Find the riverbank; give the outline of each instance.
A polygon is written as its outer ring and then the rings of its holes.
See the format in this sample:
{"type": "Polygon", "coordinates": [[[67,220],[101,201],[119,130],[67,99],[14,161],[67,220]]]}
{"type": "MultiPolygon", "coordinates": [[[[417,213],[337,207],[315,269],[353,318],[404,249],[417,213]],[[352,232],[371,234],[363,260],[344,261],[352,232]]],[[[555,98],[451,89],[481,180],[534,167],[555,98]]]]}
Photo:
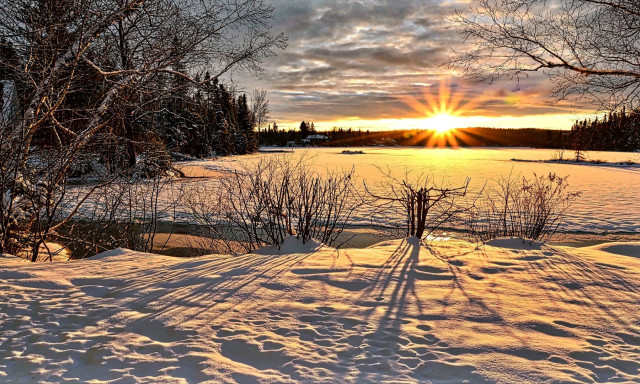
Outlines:
{"type": "MultiPolygon", "coordinates": [[[[194,225],[178,225],[172,226],[166,222],[158,225],[158,233],[155,239],[153,250],[164,255],[182,257],[190,257],[202,254],[203,250],[198,248],[203,244],[207,244],[207,239],[193,234],[202,232],[194,225]]],[[[585,233],[557,232],[549,239],[548,244],[552,246],[584,247],[616,242],[640,242],[640,233],[585,233]]],[[[377,231],[365,226],[353,226],[345,229],[339,238],[339,243],[347,241],[341,248],[366,248],[382,241],[386,241],[394,239],[385,231],[377,231]]],[[[467,241],[471,238],[470,234],[462,231],[445,230],[434,233],[427,242],[433,239],[451,239],[463,241],[467,241]]]]}

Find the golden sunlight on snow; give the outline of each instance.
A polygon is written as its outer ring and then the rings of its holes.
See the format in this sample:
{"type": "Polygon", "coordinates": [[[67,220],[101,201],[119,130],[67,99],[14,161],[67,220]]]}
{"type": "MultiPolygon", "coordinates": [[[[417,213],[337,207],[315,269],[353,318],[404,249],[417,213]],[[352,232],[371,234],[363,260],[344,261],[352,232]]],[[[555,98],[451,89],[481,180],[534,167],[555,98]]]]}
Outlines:
{"type": "Polygon", "coordinates": [[[640,243],[584,248],[557,248],[515,239],[497,240],[485,246],[456,241],[431,242],[427,248],[414,239],[389,241],[364,249],[336,250],[316,244],[303,244],[289,237],[281,250],[270,248],[238,257],[216,255],[185,260],[118,249],[84,261],[47,264],[28,264],[0,258],[0,285],[4,294],[0,312],[0,380],[11,382],[111,381],[140,382],[452,382],[630,382],[640,380],[640,243]]]}

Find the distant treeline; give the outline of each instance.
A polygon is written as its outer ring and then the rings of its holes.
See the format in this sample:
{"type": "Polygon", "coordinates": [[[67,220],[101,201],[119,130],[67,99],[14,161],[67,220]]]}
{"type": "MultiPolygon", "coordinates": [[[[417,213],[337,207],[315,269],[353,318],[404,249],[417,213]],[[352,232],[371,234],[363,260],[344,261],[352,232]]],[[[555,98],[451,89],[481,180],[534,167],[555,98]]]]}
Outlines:
{"type": "MultiPolygon", "coordinates": [[[[260,132],[260,144],[267,146],[306,145],[321,146],[370,146],[387,145],[408,146],[473,147],[494,146],[548,148],[571,148],[569,131],[530,128],[524,129],[472,128],[457,129],[445,132],[438,132],[430,130],[410,130],[368,131],[337,128],[322,132],[295,130],[280,130],[275,124],[260,132]]],[[[305,127],[309,127],[313,123],[305,123],[305,127]]]]}
{"type": "Polygon", "coordinates": [[[570,141],[573,145],[572,149],[587,150],[620,151],[634,151],[640,149],[640,110],[636,110],[628,112],[623,108],[621,111],[609,113],[602,118],[589,119],[576,122],[571,130],[570,137],[570,141]]]}

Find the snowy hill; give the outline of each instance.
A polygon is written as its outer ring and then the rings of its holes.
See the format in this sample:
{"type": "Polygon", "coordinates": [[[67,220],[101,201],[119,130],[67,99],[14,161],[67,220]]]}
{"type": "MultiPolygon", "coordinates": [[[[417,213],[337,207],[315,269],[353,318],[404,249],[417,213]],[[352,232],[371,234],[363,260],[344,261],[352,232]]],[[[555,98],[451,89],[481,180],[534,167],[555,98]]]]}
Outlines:
{"type": "Polygon", "coordinates": [[[273,248],[237,257],[218,255],[192,259],[171,258],[119,249],[82,262],[30,264],[0,257],[0,287],[4,295],[0,308],[0,381],[8,383],[77,381],[173,383],[198,382],[330,382],[435,382],[439,383],[530,382],[640,382],[640,273],[639,244],[616,244],[587,248],[555,248],[508,238],[482,247],[458,241],[434,242],[427,248],[412,239],[383,242],[366,249],[335,250],[315,243],[303,245],[290,238],[281,250],[273,248]]]}

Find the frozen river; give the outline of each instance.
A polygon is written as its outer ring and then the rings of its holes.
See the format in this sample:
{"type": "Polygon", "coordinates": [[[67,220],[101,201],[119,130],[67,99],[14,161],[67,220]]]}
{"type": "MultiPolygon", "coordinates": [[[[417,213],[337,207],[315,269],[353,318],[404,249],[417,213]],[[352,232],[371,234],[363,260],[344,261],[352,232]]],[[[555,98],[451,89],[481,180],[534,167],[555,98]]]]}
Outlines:
{"type": "MultiPolygon", "coordinates": [[[[343,148],[327,148],[295,149],[293,153],[279,154],[260,154],[194,163],[203,167],[213,169],[238,167],[242,162],[251,161],[261,156],[307,156],[312,158],[315,165],[322,170],[349,169],[354,166],[356,176],[372,185],[382,180],[383,176],[379,168],[388,169],[400,175],[406,171],[429,174],[436,181],[455,186],[461,184],[469,176],[471,190],[478,190],[487,182],[510,174],[527,176],[544,175],[553,172],[560,176],[567,176],[571,191],[580,191],[581,195],[571,208],[566,221],[561,227],[561,231],[607,233],[640,232],[640,167],[628,167],[597,165],[586,165],[513,161],[513,159],[528,160],[548,160],[559,154],[556,150],[500,148],[465,148],[453,149],[368,147],[364,148],[348,148],[353,151],[361,150],[365,154],[342,154],[343,148]]],[[[614,162],[629,161],[640,162],[640,153],[600,152],[588,152],[588,159],[614,162]]],[[[572,151],[564,151],[564,158],[571,157],[572,151]]]]}

